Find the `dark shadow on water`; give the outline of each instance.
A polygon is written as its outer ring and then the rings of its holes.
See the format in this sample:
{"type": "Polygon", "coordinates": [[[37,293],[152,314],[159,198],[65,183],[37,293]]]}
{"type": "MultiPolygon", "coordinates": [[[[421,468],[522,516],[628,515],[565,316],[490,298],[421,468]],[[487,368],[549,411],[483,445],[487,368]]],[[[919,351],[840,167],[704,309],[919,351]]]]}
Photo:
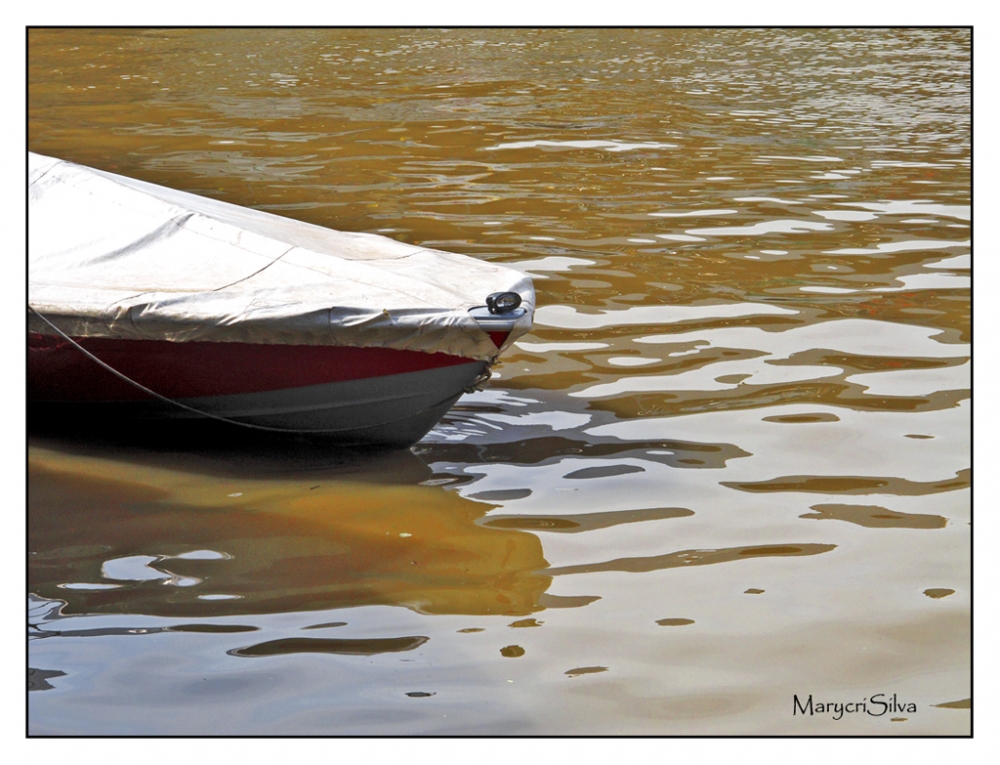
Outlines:
{"type": "Polygon", "coordinates": [[[206,623],[202,624],[181,624],[164,627],[112,627],[69,630],[45,629],[37,628],[29,632],[29,638],[34,639],[53,637],[87,637],[128,636],[160,634],[168,632],[175,632],[217,634],[239,633],[257,631],[259,627],[248,625],[218,624],[206,623]]]}
{"type": "Polygon", "coordinates": [[[690,566],[711,565],[758,557],[808,556],[826,553],[835,549],[836,545],[807,543],[794,545],[763,545],[714,549],[685,550],[656,556],[623,558],[603,562],[550,568],[546,572],[549,576],[614,571],[638,573],[690,566]]]}
{"type": "Polygon", "coordinates": [[[324,653],[329,654],[370,656],[379,654],[400,652],[413,650],[426,643],[429,638],[425,636],[411,636],[394,638],[344,639],[298,638],[279,639],[227,651],[231,655],[245,657],[259,657],[306,653],[324,653]]]}
{"type": "Polygon", "coordinates": [[[28,668],[28,691],[39,691],[52,689],[56,687],[49,683],[47,680],[67,675],[66,673],[58,670],[28,668]]]}
{"type": "MultiPolygon", "coordinates": [[[[420,442],[413,451],[428,463],[503,463],[517,465],[536,465],[555,461],[568,456],[586,458],[635,457],[676,468],[693,469],[725,469],[727,461],[752,455],[732,444],[720,443],[702,443],[673,440],[644,440],[628,441],[588,434],[584,437],[574,437],[549,435],[499,442],[420,442]]],[[[566,476],[574,478],[587,478],[595,475],[638,472],[642,469],[633,466],[586,468],[597,472],[566,476]]]]}
{"type": "Polygon", "coordinates": [[[217,422],[169,420],[138,422],[55,421],[28,416],[28,445],[41,447],[67,454],[118,460],[139,464],[227,477],[279,478],[304,473],[320,473],[357,480],[414,485],[430,478],[432,472],[410,449],[341,444],[321,436],[275,433],[252,430],[217,422]]]}
{"type": "Polygon", "coordinates": [[[694,512],[686,508],[669,507],[561,515],[530,516],[526,515],[491,515],[476,522],[481,525],[492,528],[574,533],[618,526],[622,524],[693,516],[694,512]]]}

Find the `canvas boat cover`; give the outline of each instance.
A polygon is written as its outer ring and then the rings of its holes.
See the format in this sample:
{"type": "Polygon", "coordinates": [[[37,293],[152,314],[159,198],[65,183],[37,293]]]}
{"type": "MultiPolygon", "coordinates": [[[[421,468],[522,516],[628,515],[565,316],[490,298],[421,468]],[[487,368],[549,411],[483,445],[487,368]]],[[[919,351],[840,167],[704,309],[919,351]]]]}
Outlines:
{"type": "MultiPolygon", "coordinates": [[[[468,311],[494,292],[519,292],[528,311],[518,319],[506,345],[530,328],[535,296],[530,278],[513,269],[464,256],[408,245],[378,235],[342,232],[29,153],[29,305],[64,332],[75,337],[386,347],[452,354],[482,361],[495,357],[499,351],[468,311]]],[[[29,331],[56,334],[42,320],[29,311],[29,331]]]]}

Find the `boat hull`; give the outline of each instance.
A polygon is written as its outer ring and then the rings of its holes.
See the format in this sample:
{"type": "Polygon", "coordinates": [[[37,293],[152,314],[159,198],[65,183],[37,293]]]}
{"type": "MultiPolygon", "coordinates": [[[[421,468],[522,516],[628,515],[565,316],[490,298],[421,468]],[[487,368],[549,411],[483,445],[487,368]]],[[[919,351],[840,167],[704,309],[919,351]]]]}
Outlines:
{"type": "Polygon", "coordinates": [[[29,425],[51,426],[63,422],[83,427],[174,421],[179,422],[210,421],[236,430],[318,436],[338,443],[407,446],[419,440],[486,371],[488,363],[444,354],[392,349],[333,346],[292,346],[227,343],[180,343],[89,338],[70,342],[49,336],[29,335],[28,374],[29,425]],[[81,348],[101,361],[104,366],[83,352],[81,348]]]}

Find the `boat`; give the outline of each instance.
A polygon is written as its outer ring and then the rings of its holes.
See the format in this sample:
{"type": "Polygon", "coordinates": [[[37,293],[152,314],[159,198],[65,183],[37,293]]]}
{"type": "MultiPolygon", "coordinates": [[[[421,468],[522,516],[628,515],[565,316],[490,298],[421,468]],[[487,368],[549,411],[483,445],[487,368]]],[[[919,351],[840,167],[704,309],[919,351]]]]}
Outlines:
{"type": "Polygon", "coordinates": [[[28,152],[28,422],[77,421],[98,427],[106,423],[204,422],[272,434],[306,434],[346,444],[408,446],[422,438],[463,394],[483,387],[499,355],[532,326],[534,287],[526,274],[500,264],[408,244],[375,234],[344,232],[28,152]]]}

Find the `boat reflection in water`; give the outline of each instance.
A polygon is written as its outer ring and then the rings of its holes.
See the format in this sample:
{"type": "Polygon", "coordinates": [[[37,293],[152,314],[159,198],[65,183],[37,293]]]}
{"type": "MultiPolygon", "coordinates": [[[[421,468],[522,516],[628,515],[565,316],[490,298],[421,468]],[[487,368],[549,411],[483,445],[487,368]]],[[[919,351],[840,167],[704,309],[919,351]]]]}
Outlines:
{"type": "Polygon", "coordinates": [[[409,450],[340,459],[293,473],[287,469],[296,455],[254,452],[227,452],[216,475],[164,464],[170,456],[157,455],[158,466],[138,458],[124,470],[120,458],[73,455],[51,441],[32,445],[29,468],[31,561],[29,589],[42,597],[66,601],[63,614],[125,613],[192,618],[322,610],[367,605],[402,605],[422,613],[527,615],[544,607],[544,593],[552,579],[540,572],[547,567],[539,537],[523,531],[477,525],[490,506],[432,486],[413,485],[431,471],[409,450]],[[284,465],[286,477],[275,475],[284,465]],[[82,542],[89,536],[101,544],[82,542]]]}
{"type": "MultiPolygon", "coordinates": [[[[571,438],[530,438],[514,442],[485,440],[473,447],[458,443],[429,443],[413,450],[330,450],[305,437],[280,439],[270,435],[235,438],[232,426],[203,422],[197,446],[183,440],[192,436],[191,424],[162,424],[144,433],[103,432],[88,438],[67,439],[58,430],[34,436],[29,463],[32,560],[29,586],[36,595],[66,602],[62,615],[115,613],[184,618],[303,612],[376,605],[402,606],[419,613],[524,616],[549,608],[585,606],[600,598],[590,595],[559,596],[547,593],[554,576],[609,571],[644,572],[761,558],[818,555],[835,549],[830,543],[760,544],[677,550],[550,568],[537,533],[574,534],[636,523],[689,518],[695,514],[689,507],[641,507],[604,512],[506,514],[495,510],[533,494],[530,488],[475,490],[482,476],[462,468],[478,461],[488,464],[560,467],[552,453],[627,461],[641,456],[645,465],[675,466],[679,454],[700,453],[699,466],[724,467],[727,460],[748,455],[732,445],[667,441],[628,441],[596,436],[589,445],[571,438]],[[451,483],[462,491],[441,491],[451,483]]],[[[570,471],[564,478],[576,483],[647,469],[623,464],[570,471]]],[[[458,407],[452,421],[460,421],[466,408],[458,407]]]]}

